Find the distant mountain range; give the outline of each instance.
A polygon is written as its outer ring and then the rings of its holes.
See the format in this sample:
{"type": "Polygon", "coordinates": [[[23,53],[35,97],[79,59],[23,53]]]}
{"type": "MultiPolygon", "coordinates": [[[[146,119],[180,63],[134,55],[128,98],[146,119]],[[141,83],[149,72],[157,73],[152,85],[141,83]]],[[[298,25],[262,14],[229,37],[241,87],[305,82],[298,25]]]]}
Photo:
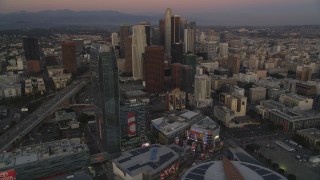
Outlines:
{"type": "Polygon", "coordinates": [[[48,10],[46,11],[32,12],[28,12],[22,11],[13,13],[3,14],[0,13],[0,30],[12,29],[31,28],[40,28],[60,26],[71,25],[86,25],[101,26],[110,25],[133,24],[138,23],[142,21],[148,21],[152,24],[157,24],[160,17],[128,14],[115,11],[83,11],[61,10],[48,10]]]}

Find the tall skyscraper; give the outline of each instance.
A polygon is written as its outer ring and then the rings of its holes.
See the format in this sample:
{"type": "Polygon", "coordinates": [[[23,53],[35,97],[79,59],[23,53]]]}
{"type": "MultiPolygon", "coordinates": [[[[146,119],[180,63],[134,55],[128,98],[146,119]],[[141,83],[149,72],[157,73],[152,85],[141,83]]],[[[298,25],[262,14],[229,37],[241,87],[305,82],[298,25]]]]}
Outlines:
{"type": "Polygon", "coordinates": [[[171,64],[171,89],[173,89],[177,88],[181,89],[183,81],[182,67],[183,65],[179,63],[175,63],[171,64]]]}
{"type": "Polygon", "coordinates": [[[132,36],[128,36],[130,37],[126,38],[125,45],[125,49],[124,47],[125,53],[125,72],[130,73],[132,73],[132,36]]]}
{"type": "Polygon", "coordinates": [[[151,40],[152,38],[151,43],[153,45],[160,45],[160,29],[158,28],[153,28],[152,31],[152,36],[151,40]]]}
{"type": "Polygon", "coordinates": [[[119,44],[119,38],[118,33],[113,33],[112,32],[111,37],[112,46],[118,46],[119,44]]]}
{"type": "Polygon", "coordinates": [[[25,57],[27,61],[27,67],[28,72],[37,72],[41,71],[41,70],[40,51],[38,39],[33,37],[23,37],[23,45],[24,49],[25,57]]]}
{"type": "Polygon", "coordinates": [[[192,29],[185,29],[184,32],[184,53],[195,53],[195,38],[194,33],[196,32],[192,29]]]}
{"type": "Polygon", "coordinates": [[[196,72],[197,56],[193,54],[187,54],[186,56],[185,54],[184,63],[182,64],[189,65],[191,68],[192,66],[192,72],[193,78],[196,73],[196,72]]]}
{"type": "Polygon", "coordinates": [[[231,75],[235,74],[239,74],[240,68],[240,56],[237,54],[231,54],[233,55],[229,55],[228,58],[229,71],[231,74],[231,75]]]}
{"type": "Polygon", "coordinates": [[[172,12],[171,8],[167,8],[165,15],[165,51],[166,55],[170,55],[171,53],[171,35],[172,37],[171,32],[171,20],[172,12]]]}
{"type": "Polygon", "coordinates": [[[162,93],[164,90],[164,75],[165,77],[164,70],[164,50],[162,46],[148,46],[145,48],[144,61],[144,77],[146,89],[146,92],[155,93],[162,93]]]}
{"type": "Polygon", "coordinates": [[[226,58],[228,55],[228,43],[220,43],[219,48],[219,50],[220,56],[226,58]]]}
{"type": "Polygon", "coordinates": [[[135,25],[133,26],[132,43],[132,66],[133,78],[139,80],[137,79],[142,80],[143,78],[143,71],[142,54],[144,53],[146,45],[146,41],[145,26],[143,25],[135,25]]]}
{"type": "Polygon", "coordinates": [[[172,58],[171,64],[172,63],[182,63],[183,61],[183,44],[181,43],[176,43],[172,44],[171,52],[172,58]]]}
{"type": "Polygon", "coordinates": [[[161,46],[165,46],[165,21],[164,19],[160,19],[159,22],[159,43],[161,46]]]}
{"type": "Polygon", "coordinates": [[[39,43],[37,38],[31,37],[23,37],[23,44],[25,55],[26,60],[40,60],[40,56],[39,43]]]}
{"type": "Polygon", "coordinates": [[[111,153],[117,153],[121,152],[120,147],[121,137],[119,113],[120,103],[119,88],[119,84],[118,69],[116,60],[114,52],[112,46],[106,45],[93,44],[91,49],[91,53],[92,61],[98,66],[93,74],[93,81],[92,85],[96,93],[95,92],[97,103],[97,112],[96,112],[99,135],[99,141],[106,152],[111,153]]]}
{"type": "Polygon", "coordinates": [[[187,29],[192,29],[193,31],[194,39],[193,37],[194,41],[194,45],[193,49],[195,49],[196,36],[197,30],[196,22],[189,22],[187,25],[187,29]]]}
{"type": "Polygon", "coordinates": [[[184,29],[188,28],[187,27],[187,23],[188,23],[187,19],[181,18],[180,21],[180,39],[183,43],[184,41],[184,29]]]}
{"type": "Polygon", "coordinates": [[[171,17],[171,44],[180,43],[180,16],[176,15],[175,15],[171,17]]]}
{"type": "Polygon", "coordinates": [[[74,42],[63,42],[62,45],[62,58],[64,70],[69,73],[76,74],[77,68],[76,50],[76,43],[74,42]]]}
{"type": "Polygon", "coordinates": [[[211,97],[211,78],[209,76],[202,74],[198,75],[195,75],[195,88],[194,93],[196,102],[197,101],[201,101],[212,98],[211,97]]]}
{"type": "Polygon", "coordinates": [[[148,22],[140,22],[140,25],[143,25],[145,28],[146,41],[146,45],[149,46],[151,45],[151,30],[150,23],[148,22]]]}
{"type": "Polygon", "coordinates": [[[119,37],[120,35],[119,39],[120,37],[119,41],[120,39],[120,53],[119,51],[120,58],[124,58],[124,50],[126,38],[128,38],[128,37],[130,34],[130,26],[125,24],[126,25],[121,25],[120,28],[119,37]]]}

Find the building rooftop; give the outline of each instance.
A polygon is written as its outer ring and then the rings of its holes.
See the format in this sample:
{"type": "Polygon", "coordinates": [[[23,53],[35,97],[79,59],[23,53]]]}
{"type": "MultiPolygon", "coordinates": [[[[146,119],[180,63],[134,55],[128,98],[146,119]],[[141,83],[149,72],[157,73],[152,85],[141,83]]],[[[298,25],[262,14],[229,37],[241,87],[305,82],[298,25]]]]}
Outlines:
{"type": "Polygon", "coordinates": [[[179,112],[170,114],[166,116],[153,120],[152,119],[152,124],[160,131],[167,136],[169,136],[183,129],[204,119],[209,118],[210,120],[210,118],[196,112],[186,110],[186,111],[179,112]]]}
{"type": "Polygon", "coordinates": [[[140,173],[155,174],[166,168],[169,165],[175,161],[179,158],[179,155],[172,149],[170,147],[157,144],[153,144],[153,145],[147,147],[143,147],[124,152],[122,154],[119,158],[113,160],[113,163],[120,169],[131,176],[134,176],[140,173]],[[156,156],[155,160],[151,160],[151,148],[156,148],[156,156]]]}
{"type": "Polygon", "coordinates": [[[55,111],[55,116],[57,121],[73,120],[77,120],[77,116],[76,115],[74,112],[58,111],[56,113],[55,111]]]}
{"type": "Polygon", "coordinates": [[[209,162],[202,163],[192,167],[188,170],[182,175],[181,180],[189,180],[200,179],[209,180],[224,179],[228,179],[229,175],[231,174],[235,175],[233,170],[236,170],[237,174],[243,178],[238,178],[236,179],[257,180],[281,180],[286,178],[279,174],[269,169],[255,164],[243,162],[235,161],[228,161],[229,168],[224,161],[213,161],[209,162]]]}
{"type": "Polygon", "coordinates": [[[20,88],[21,86],[19,82],[18,76],[16,75],[0,75],[0,89],[11,88],[20,88]]]}
{"type": "Polygon", "coordinates": [[[212,131],[220,127],[211,119],[212,118],[206,117],[205,118],[201,120],[193,125],[192,124],[192,128],[197,128],[204,129],[210,131],[212,131]]]}
{"type": "Polygon", "coordinates": [[[6,169],[10,168],[27,163],[35,162],[57,157],[71,154],[83,151],[89,151],[89,150],[86,144],[80,144],[80,139],[78,138],[74,138],[76,139],[64,139],[56,141],[40,144],[33,145],[19,148],[17,148],[13,151],[9,152],[0,153],[0,170],[2,169],[6,169]]]}
{"type": "Polygon", "coordinates": [[[319,140],[320,140],[320,130],[316,128],[309,128],[307,129],[297,130],[297,133],[302,134],[305,136],[306,136],[312,139],[319,140]]]}
{"type": "Polygon", "coordinates": [[[290,121],[294,122],[295,121],[307,120],[311,119],[320,118],[320,113],[315,111],[302,111],[297,109],[287,108],[283,110],[275,109],[270,110],[270,113],[274,114],[287,120],[290,121]]]}
{"type": "Polygon", "coordinates": [[[289,93],[287,94],[283,94],[280,96],[285,96],[301,101],[307,101],[309,98],[299,95],[293,93],[289,93]]]}
{"type": "Polygon", "coordinates": [[[137,97],[146,96],[146,93],[141,90],[130,90],[132,91],[127,91],[124,93],[126,98],[132,98],[137,97]]]}

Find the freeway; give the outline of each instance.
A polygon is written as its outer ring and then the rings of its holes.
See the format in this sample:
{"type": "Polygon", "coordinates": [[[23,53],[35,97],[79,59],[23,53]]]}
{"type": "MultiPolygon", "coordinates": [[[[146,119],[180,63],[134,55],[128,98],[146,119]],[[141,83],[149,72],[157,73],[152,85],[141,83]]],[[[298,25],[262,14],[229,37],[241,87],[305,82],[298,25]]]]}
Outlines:
{"type": "Polygon", "coordinates": [[[66,100],[73,96],[75,94],[90,82],[90,80],[86,79],[87,80],[82,79],[80,80],[76,80],[74,81],[68,86],[64,89],[56,93],[54,97],[50,100],[41,105],[38,109],[28,116],[25,120],[21,121],[8,131],[1,136],[0,137],[0,152],[5,151],[14,141],[18,140],[27,134],[38,125],[50,114],[66,100]]]}

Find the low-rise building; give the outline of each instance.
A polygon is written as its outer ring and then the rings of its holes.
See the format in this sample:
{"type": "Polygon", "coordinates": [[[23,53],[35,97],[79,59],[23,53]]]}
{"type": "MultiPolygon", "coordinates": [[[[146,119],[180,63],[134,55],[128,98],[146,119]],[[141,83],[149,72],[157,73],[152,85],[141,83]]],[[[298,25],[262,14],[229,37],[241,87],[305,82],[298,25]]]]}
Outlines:
{"type": "MultiPolygon", "coordinates": [[[[175,142],[176,137],[180,138],[186,138],[187,134],[191,127],[193,125],[204,120],[212,123],[213,126],[214,122],[214,121],[208,117],[202,114],[195,112],[186,110],[181,112],[171,113],[165,116],[151,121],[152,125],[152,129],[153,133],[157,134],[159,138],[159,143],[164,144],[170,144],[175,142]]],[[[220,129],[218,127],[220,126],[216,125],[217,128],[213,130],[213,134],[219,134],[220,129]]]]}
{"type": "Polygon", "coordinates": [[[172,179],[174,175],[180,168],[180,164],[185,162],[188,157],[188,149],[183,150],[183,149],[179,147],[174,145],[168,146],[158,144],[154,144],[149,146],[135,149],[128,151],[123,152],[120,156],[112,161],[113,169],[113,173],[119,178],[125,180],[157,180],[172,179]]]}
{"type": "Polygon", "coordinates": [[[42,144],[38,144],[24,147],[17,148],[10,152],[6,152],[0,153],[0,172],[5,171],[13,169],[16,171],[16,178],[19,179],[29,180],[34,179],[40,179],[55,175],[60,173],[64,173],[78,169],[87,168],[90,164],[90,156],[88,146],[80,143],[80,139],[64,139],[62,140],[54,141],[42,144]]]}
{"type": "Polygon", "coordinates": [[[17,97],[21,96],[21,84],[20,84],[18,75],[0,75],[0,99],[5,98],[10,98],[17,97]]]}
{"type": "Polygon", "coordinates": [[[279,102],[280,102],[287,106],[287,107],[298,108],[301,110],[308,110],[312,109],[313,105],[313,99],[312,99],[302,96],[295,94],[292,93],[288,94],[284,94],[280,95],[279,102]]]}
{"type": "Polygon", "coordinates": [[[55,89],[57,90],[65,88],[67,85],[71,80],[72,75],[70,74],[58,74],[52,77],[52,78],[54,85],[55,89]]]}
{"type": "Polygon", "coordinates": [[[66,130],[72,128],[70,129],[75,129],[79,128],[79,122],[78,122],[76,114],[74,112],[58,111],[56,112],[55,113],[55,119],[56,121],[59,125],[59,129],[62,130],[66,130]]]}
{"type": "Polygon", "coordinates": [[[32,94],[39,93],[43,94],[46,90],[46,89],[43,78],[39,77],[29,77],[31,78],[26,78],[25,81],[25,94],[27,95],[32,94]]]}
{"type": "Polygon", "coordinates": [[[320,130],[316,128],[308,128],[310,129],[305,129],[297,130],[296,134],[304,138],[305,138],[305,139],[308,143],[313,145],[319,148],[320,148],[320,130]]]}
{"type": "Polygon", "coordinates": [[[320,126],[320,114],[317,112],[307,111],[303,111],[295,109],[287,109],[281,110],[277,109],[273,109],[269,111],[269,118],[274,124],[281,125],[285,131],[289,132],[293,132],[297,130],[309,128],[316,127],[320,126]]]}
{"type": "Polygon", "coordinates": [[[263,100],[267,99],[266,98],[266,88],[262,87],[253,87],[249,89],[249,98],[250,102],[255,102],[263,100]]]}

